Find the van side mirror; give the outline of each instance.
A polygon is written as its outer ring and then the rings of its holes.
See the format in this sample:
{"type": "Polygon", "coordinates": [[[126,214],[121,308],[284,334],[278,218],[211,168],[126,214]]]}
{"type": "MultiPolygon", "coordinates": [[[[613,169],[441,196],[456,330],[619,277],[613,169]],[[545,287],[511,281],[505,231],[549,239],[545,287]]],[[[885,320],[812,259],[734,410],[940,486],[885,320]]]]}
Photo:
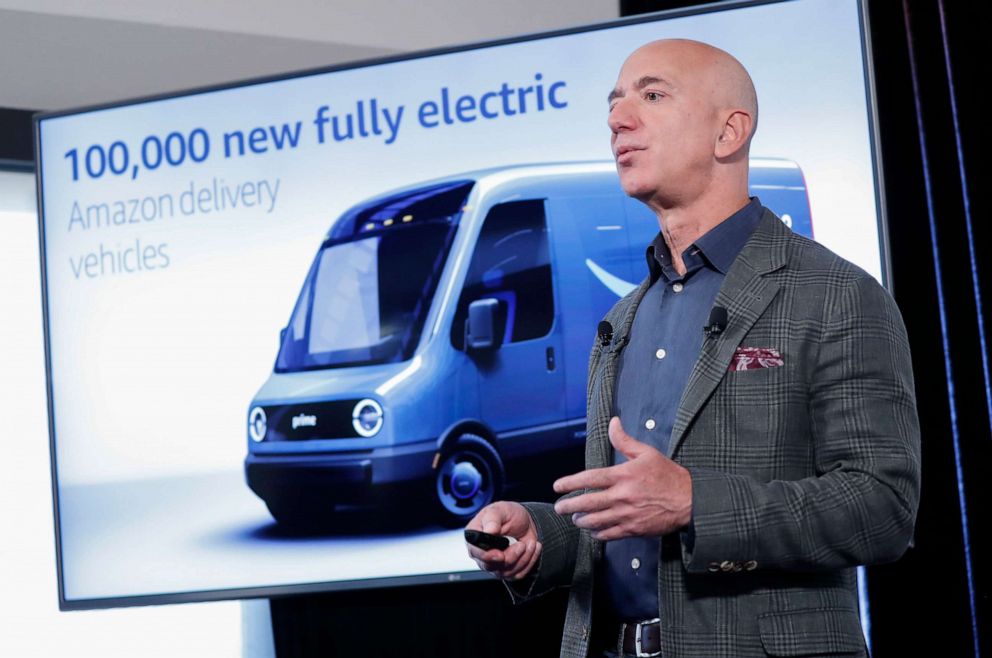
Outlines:
{"type": "Polygon", "coordinates": [[[505,320],[499,316],[499,300],[491,298],[485,298],[474,301],[469,305],[465,328],[465,345],[467,350],[495,350],[500,347],[505,327],[505,320]]]}

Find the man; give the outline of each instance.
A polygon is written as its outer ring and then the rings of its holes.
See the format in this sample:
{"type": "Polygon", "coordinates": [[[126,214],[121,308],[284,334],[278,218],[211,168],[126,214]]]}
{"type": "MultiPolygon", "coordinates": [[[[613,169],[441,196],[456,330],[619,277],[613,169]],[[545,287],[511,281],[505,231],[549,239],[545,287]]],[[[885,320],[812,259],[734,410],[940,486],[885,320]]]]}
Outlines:
{"type": "Polygon", "coordinates": [[[640,47],[625,61],[610,97],[609,125],[622,187],[657,213],[661,231],[647,252],[650,275],[608,313],[590,354],[585,471],[556,481],[557,504],[497,502],[481,510],[468,527],[519,539],[505,551],[468,548],[480,567],[503,578],[515,603],[570,584],[561,656],[636,654],[666,656],[867,655],[859,621],[855,566],[896,560],[911,543],[920,486],[919,433],[908,343],[900,315],[891,298],[869,274],[790,230],[747,191],[749,145],[757,123],[757,102],[751,78],[737,60],[713,46],[686,40],[662,40],[640,47]]]}

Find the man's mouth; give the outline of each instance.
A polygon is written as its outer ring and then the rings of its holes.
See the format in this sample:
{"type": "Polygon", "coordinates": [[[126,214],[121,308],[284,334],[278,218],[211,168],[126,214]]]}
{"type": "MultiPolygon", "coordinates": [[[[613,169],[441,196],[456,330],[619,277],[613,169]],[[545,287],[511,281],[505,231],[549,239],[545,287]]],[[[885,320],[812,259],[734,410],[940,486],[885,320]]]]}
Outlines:
{"type": "Polygon", "coordinates": [[[632,160],[634,153],[642,149],[630,146],[622,146],[616,149],[616,160],[618,164],[625,164],[632,160]]]}

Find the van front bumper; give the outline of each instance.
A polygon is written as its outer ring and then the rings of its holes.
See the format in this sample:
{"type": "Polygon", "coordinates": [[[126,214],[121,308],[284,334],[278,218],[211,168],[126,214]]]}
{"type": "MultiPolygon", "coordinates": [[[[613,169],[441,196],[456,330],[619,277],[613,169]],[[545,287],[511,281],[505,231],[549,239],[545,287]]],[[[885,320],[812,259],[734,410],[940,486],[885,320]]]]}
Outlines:
{"type": "Polygon", "coordinates": [[[248,485],[263,501],[283,495],[290,491],[316,493],[339,502],[354,503],[371,500],[377,490],[417,483],[432,476],[432,463],[438,446],[435,439],[416,443],[364,451],[269,454],[250,453],[245,460],[245,474],[248,485]]]}

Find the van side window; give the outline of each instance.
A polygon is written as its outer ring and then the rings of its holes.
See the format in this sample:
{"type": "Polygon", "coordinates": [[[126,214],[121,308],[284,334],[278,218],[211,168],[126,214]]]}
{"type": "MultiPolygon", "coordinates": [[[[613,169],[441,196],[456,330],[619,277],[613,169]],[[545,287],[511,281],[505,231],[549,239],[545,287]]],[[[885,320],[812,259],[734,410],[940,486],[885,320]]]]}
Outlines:
{"type": "Polygon", "coordinates": [[[491,298],[499,300],[500,316],[505,319],[506,332],[503,343],[512,343],[541,337],[549,333],[555,314],[545,212],[543,199],[503,203],[493,207],[489,212],[482,227],[452,324],[451,339],[453,346],[460,350],[464,349],[464,330],[469,304],[480,299],[491,298]]]}

